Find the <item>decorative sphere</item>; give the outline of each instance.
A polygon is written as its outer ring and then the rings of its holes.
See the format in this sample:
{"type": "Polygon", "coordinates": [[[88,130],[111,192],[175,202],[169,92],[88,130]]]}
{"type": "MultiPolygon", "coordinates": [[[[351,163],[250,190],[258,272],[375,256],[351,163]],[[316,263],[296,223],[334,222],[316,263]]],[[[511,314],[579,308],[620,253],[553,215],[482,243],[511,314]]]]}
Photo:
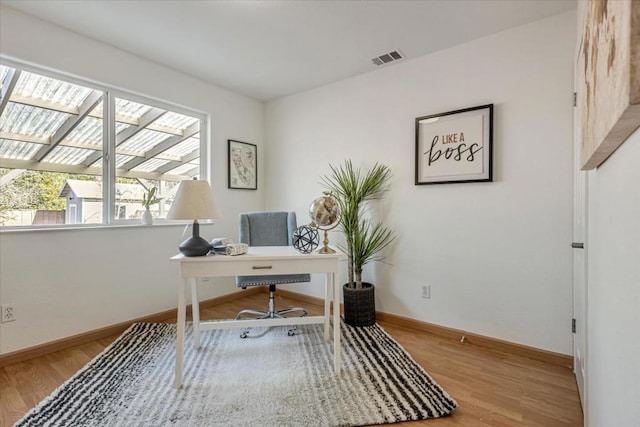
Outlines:
{"type": "Polygon", "coordinates": [[[336,225],[340,218],[340,207],[336,200],[329,194],[324,193],[326,195],[317,198],[312,202],[309,208],[309,215],[314,224],[320,228],[324,228],[329,229],[336,225]]]}
{"type": "Polygon", "coordinates": [[[306,254],[311,252],[316,249],[319,243],[319,235],[317,229],[314,228],[308,225],[304,225],[299,227],[294,231],[293,236],[293,244],[294,248],[301,252],[306,254]]]}

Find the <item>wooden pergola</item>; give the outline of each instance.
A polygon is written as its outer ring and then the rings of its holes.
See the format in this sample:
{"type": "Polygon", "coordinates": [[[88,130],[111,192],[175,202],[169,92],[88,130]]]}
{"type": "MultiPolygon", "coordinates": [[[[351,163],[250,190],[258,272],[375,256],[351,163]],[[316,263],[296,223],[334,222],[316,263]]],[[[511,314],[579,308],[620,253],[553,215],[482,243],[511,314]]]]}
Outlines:
{"type": "Polygon", "coordinates": [[[165,181],[179,181],[199,175],[200,119],[171,111],[122,99],[115,99],[115,114],[110,118],[104,115],[104,102],[105,92],[0,65],[0,167],[12,170],[0,178],[0,185],[4,185],[27,170],[59,172],[93,175],[103,175],[103,146],[104,120],[112,120],[116,132],[114,146],[117,177],[165,181]]]}

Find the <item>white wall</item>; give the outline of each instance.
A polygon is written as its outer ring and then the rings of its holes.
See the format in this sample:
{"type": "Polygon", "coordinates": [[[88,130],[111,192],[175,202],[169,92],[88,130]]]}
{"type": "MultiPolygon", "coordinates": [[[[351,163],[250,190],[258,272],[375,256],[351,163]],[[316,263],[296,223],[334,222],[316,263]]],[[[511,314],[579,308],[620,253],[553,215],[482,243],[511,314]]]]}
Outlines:
{"type": "Polygon", "coordinates": [[[633,427],[640,425],[640,182],[640,129],[636,131],[600,168],[589,173],[589,215],[587,249],[588,258],[587,371],[588,397],[588,425],[592,427],[608,426],[633,427]]]}
{"type": "MultiPolygon", "coordinates": [[[[14,304],[18,321],[0,324],[0,354],[176,307],[177,266],[170,264],[168,258],[177,252],[177,246],[182,239],[182,227],[160,227],[107,230],[41,231],[6,233],[0,234],[0,302],[14,304]]],[[[212,226],[202,226],[201,233],[204,237],[225,236],[236,239],[238,211],[259,209],[263,203],[263,191],[227,191],[227,139],[236,139],[257,144],[262,155],[264,128],[263,103],[220,88],[39,20],[7,7],[0,6],[0,54],[86,78],[109,85],[201,111],[210,116],[210,148],[213,186],[225,217],[212,226]]],[[[222,286],[208,288],[203,294],[203,299],[236,290],[230,280],[222,286]]],[[[261,163],[259,182],[265,182],[261,163]]]]}
{"type": "MultiPolygon", "coordinates": [[[[587,402],[583,404],[585,415],[585,425],[591,427],[637,427],[640,423],[640,319],[640,130],[636,130],[600,167],[587,173],[588,181],[588,219],[585,246],[587,263],[586,372],[587,402]]],[[[583,22],[587,4],[578,1],[577,14],[578,37],[582,36],[583,22]]],[[[580,52],[579,39],[576,48],[580,52]]]]}
{"type": "MultiPolygon", "coordinates": [[[[268,153],[263,144],[264,121],[262,104],[38,20],[3,6],[0,12],[0,53],[206,112],[211,116],[211,156],[214,186],[226,217],[215,225],[203,227],[203,236],[237,236],[237,212],[261,209],[296,209],[300,223],[306,222],[306,207],[320,193],[319,176],[328,172],[328,165],[351,157],[357,164],[370,165],[377,160],[391,165],[395,182],[385,205],[378,207],[398,234],[398,241],[388,259],[392,266],[376,265],[367,267],[366,276],[377,284],[379,310],[569,354],[572,342],[567,326],[571,317],[571,135],[571,69],[576,17],[569,13],[268,104],[268,153]],[[491,102],[495,103],[495,183],[485,183],[414,187],[414,117],[491,102]],[[257,192],[226,190],[226,141],[231,138],[259,144],[259,183],[264,183],[257,192]],[[418,299],[422,284],[432,284],[432,300],[418,299]]],[[[174,307],[176,269],[166,261],[182,238],[180,227],[157,227],[116,230],[86,230],[0,234],[0,301],[15,303],[18,321],[0,325],[0,354],[174,307]]],[[[204,298],[235,290],[230,281],[225,287],[208,289],[204,298]]]]}
{"type": "Polygon", "coordinates": [[[571,237],[572,223],[572,74],[576,21],[575,13],[567,13],[439,52],[268,103],[266,116],[268,145],[266,208],[296,208],[300,223],[307,222],[306,207],[322,191],[318,177],[329,172],[329,166],[350,157],[356,165],[371,166],[376,160],[390,166],[394,174],[392,188],[379,212],[399,236],[387,260],[391,265],[365,266],[366,276],[376,284],[378,310],[571,355],[572,271],[571,237]],[[494,183],[414,186],[414,117],[485,104],[495,103],[494,183]],[[423,284],[432,285],[432,299],[420,299],[423,284]]]}

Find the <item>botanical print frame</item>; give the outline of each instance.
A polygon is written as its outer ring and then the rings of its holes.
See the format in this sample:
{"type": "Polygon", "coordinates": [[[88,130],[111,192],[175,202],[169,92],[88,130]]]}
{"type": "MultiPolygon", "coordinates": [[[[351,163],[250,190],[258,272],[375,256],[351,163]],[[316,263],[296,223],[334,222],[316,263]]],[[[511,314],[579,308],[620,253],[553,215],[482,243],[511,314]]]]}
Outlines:
{"type": "Polygon", "coordinates": [[[479,106],[415,118],[415,185],[454,183],[483,182],[489,182],[493,180],[492,167],[493,121],[493,104],[479,106]]]}
{"type": "Polygon", "coordinates": [[[228,188],[234,189],[257,190],[257,145],[234,140],[228,140],[228,188]]]}
{"type": "Polygon", "coordinates": [[[578,72],[578,106],[581,116],[581,164],[583,170],[595,169],[600,165],[640,126],[640,42],[640,1],[618,1],[590,0],[586,5],[578,72]]]}

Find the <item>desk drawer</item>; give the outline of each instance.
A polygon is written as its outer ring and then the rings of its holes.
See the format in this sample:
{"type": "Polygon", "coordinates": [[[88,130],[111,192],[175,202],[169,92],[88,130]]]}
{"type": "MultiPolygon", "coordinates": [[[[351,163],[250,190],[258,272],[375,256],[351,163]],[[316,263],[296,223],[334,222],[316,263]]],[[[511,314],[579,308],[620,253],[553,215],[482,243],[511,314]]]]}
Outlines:
{"type": "Polygon", "coordinates": [[[328,259],[314,258],[305,259],[305,257],[285,259],[257,259],[250,257],[239,256],[237,257],[225,257],[225,259],[208,262],[181,262],[182,277],[210,277],[268,275],[293,274],[316,273],[337,273],[337,263],[335,259],[327,258],[328,259]]]}

